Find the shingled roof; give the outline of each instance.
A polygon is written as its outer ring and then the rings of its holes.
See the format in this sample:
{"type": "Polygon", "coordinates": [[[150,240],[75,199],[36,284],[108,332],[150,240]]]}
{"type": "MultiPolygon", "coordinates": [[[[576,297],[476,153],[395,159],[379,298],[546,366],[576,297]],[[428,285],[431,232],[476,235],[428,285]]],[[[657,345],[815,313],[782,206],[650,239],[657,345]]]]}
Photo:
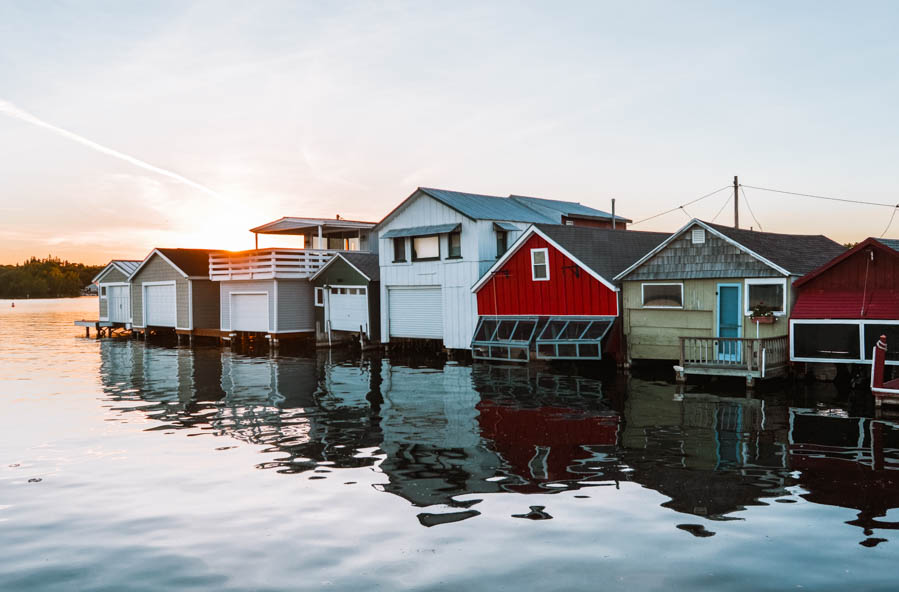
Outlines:
{"type": "Polygon", "coordinates": [[[380,270],[379,261],[379,255],[375,253],[352,251],[342,252],[339,255],[342,257],[366,276],[372,281],[379,281],[379,274],[380,270]]]}
{"type": "Polygon", "coordinates": [[[603,229],[584,227],[543,224],[536,224],[535,227],[552,240],[602,277],[610,281],[618,274],[668,238],[670,233],[603,229]]]}
{"type": "Polygon", "coordinates": [[[221,250],[208,249],[166,248],[157,248],[156,250],[187,275],[192,277],[209,275],[209,254],[221,250]]]}
{"type": "Polygon", "coordinates": [[[823,235],[805,235],[772,233],[741,229],[704,222],[702,223],[778,266],[786,270],[792,275],[803,275],[826,263],[847,250],[844,246],[823,235]]]}

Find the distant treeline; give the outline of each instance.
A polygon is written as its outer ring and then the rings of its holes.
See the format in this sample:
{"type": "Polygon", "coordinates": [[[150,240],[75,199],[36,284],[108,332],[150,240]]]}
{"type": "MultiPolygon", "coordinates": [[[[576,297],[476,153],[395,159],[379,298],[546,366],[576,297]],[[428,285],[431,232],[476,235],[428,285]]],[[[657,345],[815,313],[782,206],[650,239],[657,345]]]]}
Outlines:
{"type": "Polygon", "coordinates": [[[104,266],[88,266],[78,263],[72,263],[54,258],[39,259],[32,258],[21,265],[0,265],[0,298],[7,299],[69,297],[79,296],[83,290],[104,266]]]}

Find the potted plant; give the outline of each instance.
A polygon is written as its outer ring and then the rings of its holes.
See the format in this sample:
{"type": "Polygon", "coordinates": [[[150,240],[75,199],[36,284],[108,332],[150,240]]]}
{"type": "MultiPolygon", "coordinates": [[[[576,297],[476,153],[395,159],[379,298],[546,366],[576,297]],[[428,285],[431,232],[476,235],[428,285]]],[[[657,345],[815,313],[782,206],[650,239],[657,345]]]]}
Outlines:
{"type": "Polygon", "coordinates": [[[773,324],[776,320],[773,308],[764,304],[764,302],[760,302],[751,308],[751,313],[750,317],[753,322],[760,324],[773,324]]]}

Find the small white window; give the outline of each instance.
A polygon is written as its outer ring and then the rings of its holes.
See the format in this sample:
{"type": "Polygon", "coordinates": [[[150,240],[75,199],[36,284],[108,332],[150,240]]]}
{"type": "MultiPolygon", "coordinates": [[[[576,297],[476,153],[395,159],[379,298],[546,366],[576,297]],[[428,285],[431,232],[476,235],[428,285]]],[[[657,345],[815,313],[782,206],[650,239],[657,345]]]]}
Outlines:
{"type": "Polygon", "coordinates": [[[100,297],[102,298],[106,298],[107,296],[107,287],[105,286],[101,286],[100,289],[100,297]]]}
{"type": "Polygon", "coordinates": [[[315,306],[322,307],[324,306],[324,288],[320,287],[315,287],[314,292],[315,306]]]}
{"type": "Polygon", "coordinates": [[[765,278],[763,279],[745,279],[745,288],[746,316],[783,316],[786,312],[786,278],[765,278]]]}
{"type": "Polygon", "coordinates": [[[692,244],[696,245],[697,244],[704,244],[706,240],[705,230],[700,228],[698,229],[693,229],[691,236],[692,240],[692,244]]]}
{"type": "Polygon", "coordinates": [[[683,308],[683,283],[658,283],[656,284],[642,284],[642,303],[644,308],[683,308]]]}
{"type": "Polygon", "coordinates": [[[531,249],[532,281],[547,281],[550,279],[550,275],[548,263],[548,248],[541,248],[537,249],[531,249]]]}

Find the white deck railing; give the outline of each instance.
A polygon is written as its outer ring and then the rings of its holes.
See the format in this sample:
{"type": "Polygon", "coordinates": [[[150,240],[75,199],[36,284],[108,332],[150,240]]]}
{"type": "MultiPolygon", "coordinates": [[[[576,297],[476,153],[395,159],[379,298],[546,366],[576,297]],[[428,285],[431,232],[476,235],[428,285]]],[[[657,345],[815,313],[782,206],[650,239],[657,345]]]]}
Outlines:
{"type": "Polygon", "coordinates": [[[209,257],[209,276],[212,281],[240,280],[283,279],[301,279],[310,277],[340,251],[333,250],[268,248],[234,253],[228,252],[211,253],[209,257]]]}

